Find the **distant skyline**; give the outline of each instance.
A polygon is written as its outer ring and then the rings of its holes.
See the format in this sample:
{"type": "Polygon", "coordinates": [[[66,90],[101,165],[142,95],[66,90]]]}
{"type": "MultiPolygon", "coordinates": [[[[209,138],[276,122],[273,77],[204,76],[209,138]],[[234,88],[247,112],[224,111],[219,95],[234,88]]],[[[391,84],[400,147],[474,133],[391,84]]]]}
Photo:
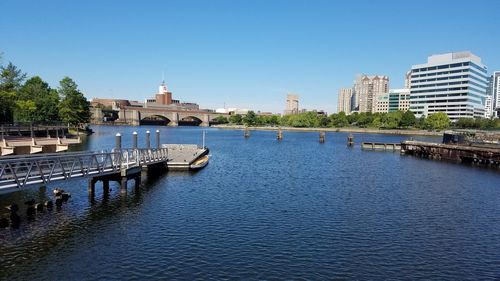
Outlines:
{"type": "Polygon", "coordinates": [[[413,65],[425,63],[429,55],[468,50],[481,57],[489,73],[500,69],[500,38],[498,34],[500,26],[500,1],[438,1],[424,0],[413,3],[402,1],[328,1],[286,0],[140,1],[18,1],[0,1],[0,50],[3,54],[2,65],[11,61],[30,76],[39,75],[54,88],[65,75],[73,78],[89,100],[94,97],[142,100],[156,93],[164,72],[166,84],[176,100],[199,103],[202,108],[236,107],[280,113],[285,109],[287,92],[300,95],[300,108],[325,110],[329,113],[337,112],[337,95],[340,88],[351,86],[357,74],[386,75],[390,77],[390,88],[403,88],[405,72],[413,65]]]}

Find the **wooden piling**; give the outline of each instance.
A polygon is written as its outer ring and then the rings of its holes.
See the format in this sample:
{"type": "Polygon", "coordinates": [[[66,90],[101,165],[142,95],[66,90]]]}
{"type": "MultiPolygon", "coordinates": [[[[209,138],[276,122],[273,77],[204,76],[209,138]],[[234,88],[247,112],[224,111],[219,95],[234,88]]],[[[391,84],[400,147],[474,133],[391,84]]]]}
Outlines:
{"type": "Polygon", "coordinates": [[[283,129],[279,128],[277,134],[277,140],[281,141],[283,138],[282,130],[283,129]]]}
{"type": "Polygon", "coordinates": [[[323,130],[321,133],[320,131],[319,137],[319,141],[320,143],[324,143],[325,141],[325,133],[323,130]]]}

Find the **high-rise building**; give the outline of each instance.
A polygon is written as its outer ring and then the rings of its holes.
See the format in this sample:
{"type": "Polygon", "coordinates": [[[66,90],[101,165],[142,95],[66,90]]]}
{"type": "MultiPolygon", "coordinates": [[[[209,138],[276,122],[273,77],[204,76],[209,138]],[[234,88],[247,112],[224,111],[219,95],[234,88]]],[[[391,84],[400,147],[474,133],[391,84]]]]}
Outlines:
{"type": "Polygon", "coordinates": [[[287,97],[286,104],[286,108],[284,112],[284,114],[295,114],[299,113],[299,96],[294,94],[288,94],[287,97]]]}
{"type": "Polygon", "coordinates": [[[382,76],[376,75],[374,76],[362,75],[357,77],[356,82],[355,80],[354,90],[359,108],[359,112],[376,112],[376,105],[377,97],[384,94],[388,92],[389,86],[389,78],[386,76],[382,76]]]}
{"type": "Polygon", "coordinates": [[[449,53],[429,56],[426,64],[413,65],[411,69],[410,92],[410,110],[414,112],[417,118],[423,115],[427,116],[436,112],[443,112],[447,114],[452,121],[463,118],[483,117],[487,85],[487,67],[481,63],[481,58],[468,51],[462,52],[449,53]]]}
{"type": "Polygon", "coordinates": [[[351,106],[352,92],[353,92],[352,88],[341,88],[338,93],[338,112],[344,112],[348,115],[351,111],[351,106]]]}

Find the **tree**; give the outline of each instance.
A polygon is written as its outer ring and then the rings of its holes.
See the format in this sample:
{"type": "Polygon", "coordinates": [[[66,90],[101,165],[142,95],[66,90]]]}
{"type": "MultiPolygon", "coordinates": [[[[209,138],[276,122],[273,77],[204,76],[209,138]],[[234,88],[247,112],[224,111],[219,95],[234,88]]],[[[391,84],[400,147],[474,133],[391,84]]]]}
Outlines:
{"type": "Polygon", "coordinates": [[[406,128],[414,126],[416,123],[416,118],[413,112],[412,112],[408,110],[404,112],[401,118],[400,124],[399,125],[404,128],[406,128]]]}
{"type": "Polygon", "coordinates": [[[60,86],[58,90],[61,100],[59,107],[59,114],[62,120],[66,123],[74,124],[85,123],[89,122],[90,118],[90,104],[81,92],[78,90],[77,85],[71,78],[65,76],[60,82],[60,86]]]}
{"type": "Polygon", "coordinates": [[[257,117],[254,111],[248,111],[248,112],[243,118],[243,122],[245,125],[252,126],[256,125],[257,121],[257,117]]]}
{"type": "Polygon", "coordinates": [[[338,127],[336,128],[345,127],[350,124],[349,123],[348,117],[346,116],[345,112],[338,112],[340,113],[330,115],[331,123],[333,127],[338,127]]]}
{"type": "Polygon", "coordinates": [[[59,103],[59,97],[57,91],[49,87],[48,83],[44,82],[40,77],[34,76],[26,81],[19,91],[18,98],[25,101],[33,101],[36,107],[35,114],[32,120],[22,120],[27,121],[40,122],[45,123],[53,121],[59,121],[59,113],[58,109],[59,103]]]}
{"type": "Polygon", "coordinates": [[[224,115],[220,115],[218,116],[214,119],[214,123],[215,122],[219,124],[225,124],[229,122],[227,117],[223,116],[224,115]]]}
{"type": "Polygon", "coordinates": [[[14,92],[18,90],[21,86],[27,75],[23,72],[10,62],[6,67],[2,66],[0,68],[0,91],[14,92]]]}
{"type": "Polygon", "coordinates": [[[442,130],[448,128],[450,125],[450,120],[446,113],[442,112],[438,112],[433,114],[432,114],[427,118],[425,122],[425,126],[427,129],[436,130],[442,130]]]}
{"type": "Polygon", "coordinates": [[[232,115],[229,117],[229,121],[232,125],[233,124],[241,125],[242,121],[242,116],[239,114],[235,114],[237,115],[232,115]]]}
{"type": "Polygon", "coordinates": [[[24,121],[33,122],[35,118],[37,108],[34,101],[30,100],[18,100],[16,103],[16,107],[15,116],[17,121],[24,121]]]}
{"type": "Polygon", "coordinates": [[[9,123],[13,121],[13,116],[16,106],[17,92],[19,88],[24,80],[26,76],[23,72],[10,62],[6,67],[0,65],[0,122],[9,122],[9,123]]]}

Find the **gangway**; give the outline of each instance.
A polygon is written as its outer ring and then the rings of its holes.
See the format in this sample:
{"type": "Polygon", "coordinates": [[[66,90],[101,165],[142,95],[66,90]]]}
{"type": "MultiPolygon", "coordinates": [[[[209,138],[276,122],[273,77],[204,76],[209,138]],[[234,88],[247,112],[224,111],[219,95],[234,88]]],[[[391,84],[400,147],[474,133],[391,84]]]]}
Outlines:
{"type": "Polygon", "coordinates": [[[94,151],[76,152],[13,156],[0,158],[0,194],[21,190],[30,186],[45,185],[55,181],[66,180],[81,177],[121,176],[128,179],[131,170],[136,171],[142,167],[159,164],[166,163],[168,159],[168,148],[135,148],[133,149],[124,149],[108,151],[94,151]]]}

